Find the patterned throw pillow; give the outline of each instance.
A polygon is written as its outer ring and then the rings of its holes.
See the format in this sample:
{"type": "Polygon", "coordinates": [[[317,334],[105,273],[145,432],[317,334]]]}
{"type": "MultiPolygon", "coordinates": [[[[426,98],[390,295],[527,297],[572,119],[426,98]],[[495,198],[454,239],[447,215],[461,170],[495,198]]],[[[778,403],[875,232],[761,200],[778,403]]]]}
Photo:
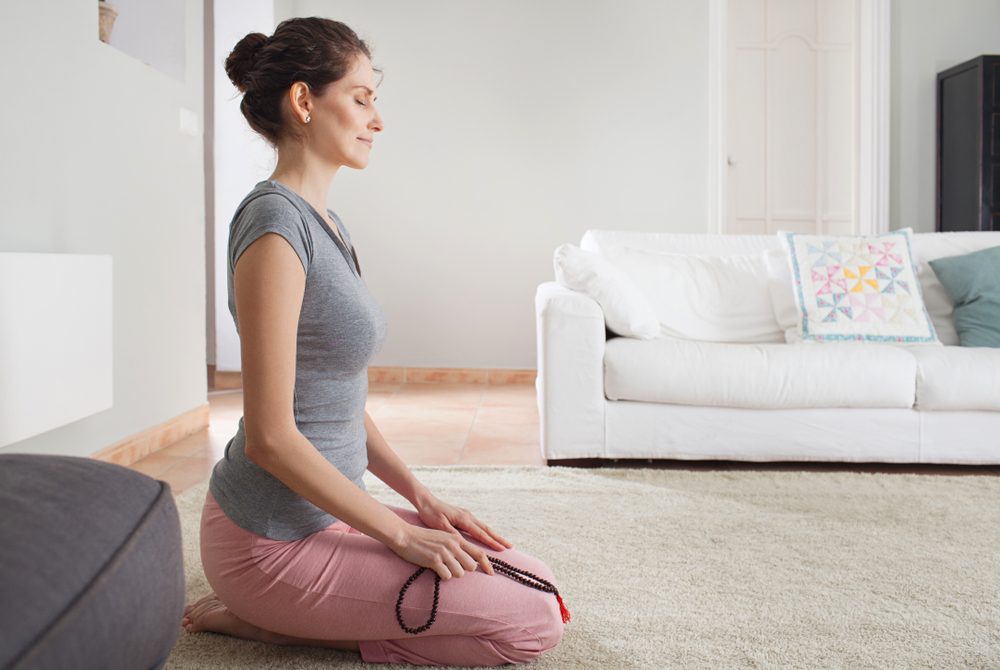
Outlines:
{"type": "Polygon", "coordinates": [[[798,315],[798,334],[804,341],[868,341],[907,344],[938,343],[937,337],[924,305],[911,256],[909,228],[875,236],[826,236],[782,232],[778,234],[788,256],[798,315]]]}

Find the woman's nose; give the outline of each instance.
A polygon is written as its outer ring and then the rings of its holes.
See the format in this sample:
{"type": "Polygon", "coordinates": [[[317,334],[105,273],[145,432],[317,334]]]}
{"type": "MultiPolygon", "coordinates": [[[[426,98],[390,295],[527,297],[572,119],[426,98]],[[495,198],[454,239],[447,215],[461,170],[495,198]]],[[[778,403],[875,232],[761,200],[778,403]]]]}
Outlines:
{"type": "Polygon", "coordinates": [[[380,112],[376,108],[374,117],[369,125],[370,129],[375,132],[379,132],[383,130],[384,126],[380,112]]]}

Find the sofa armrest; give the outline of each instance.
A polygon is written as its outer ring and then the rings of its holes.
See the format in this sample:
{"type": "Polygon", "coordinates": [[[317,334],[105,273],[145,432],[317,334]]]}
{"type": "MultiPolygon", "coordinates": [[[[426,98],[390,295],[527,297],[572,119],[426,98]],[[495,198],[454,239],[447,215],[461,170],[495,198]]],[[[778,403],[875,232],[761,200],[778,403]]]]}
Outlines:
{"type": "Polygon", "coordinates": [[[541,451],[544,458],[551,459],[605,457],[605,425],[604,358],[606,335],[604,314],[599,304],[586,294],[568,289],[554,282],[540,284],[536,292],[537,364],[536,390],[539,411],[541,451]]]}

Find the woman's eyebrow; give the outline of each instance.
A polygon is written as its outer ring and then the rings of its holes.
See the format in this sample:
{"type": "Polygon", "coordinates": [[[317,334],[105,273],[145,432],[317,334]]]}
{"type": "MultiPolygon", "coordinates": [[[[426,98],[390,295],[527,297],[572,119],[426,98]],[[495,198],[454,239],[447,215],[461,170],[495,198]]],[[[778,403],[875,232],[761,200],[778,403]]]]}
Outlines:
{"type": "Polygon", "coordinates": [[[374,90],[367,87],[367,86],[362,85],[358,85],[354,87],[354,89],[361,88],[365,89],[369,94],[374,94],[375,92],[374,90]]]}

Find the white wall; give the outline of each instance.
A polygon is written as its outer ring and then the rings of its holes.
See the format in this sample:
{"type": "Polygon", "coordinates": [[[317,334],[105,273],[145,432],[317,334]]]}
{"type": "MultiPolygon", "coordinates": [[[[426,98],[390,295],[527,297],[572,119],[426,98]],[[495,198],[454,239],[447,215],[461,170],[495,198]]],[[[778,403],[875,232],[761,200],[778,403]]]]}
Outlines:
{"type": "Polygon", "coordinates": [[[240,352],[238,335],[228,307],[227,256],[229,225],[237,206],[256,183],[268,177],[273,170],[276,155],[271,147],[249,127],[239,108],[242,96],[229,79],[224,68],[225,60],[238,41],[250,32],[273,33],[275,25],[273,0],[214,0],[213,59],[211,64],[214,92],[212,102],[214,169],[211,176],[213,187],[214,262],[212,271],[214,275],[214,362],[218,371],[240,371],[240,352]]]}
{"type": "Polygon", "coordinates": [[[1000,54],[1000,3],[996,0],[892,0],[892,56],[891,167],[891,227],[895,229],[910,226],[919,232],[933,232],[935,225],[936,73],[982,54],[1000,54]]]}
{"type": "Polygon", "coordinates": [[[118,12],[110,40],[111,45],[147,64],[183,82],[186,70],[185,57],[185,2],[150,2],[146,0],[110,0],[108,4],[114,7],[118,12]]]}
{"type": "MultiPolygon", "coordinates": [[[[386,71],[379,102],[386,124],[364,173],[344,169],[335,179],[329,205],[344,218],[353,235],[368,283],[390,317],[388,340],[373,365],[534,368],[534,286],[552,277],[551,253],[558,244],[576,240],[589,227],[708,232],[708,3],[701,0],[590,2],[511,0],[420,0],[276,0],[275,22],[291,16],[319,15],[345,21],[373,45],[375,65],[386,71]]],[[[994,0],[892,0],[891,225],[930,232],[934,226],[934,85],[936,72],[982,53],[1000,53],[1000,4],[994,0]]]]}
{"type": "Polygon", "coordinates": [[[342,217],[352,234],[366,280],[388,316],[388,339],[372,365],[536,368],[533,296],[537,285],[552,278],[552,251],[563,242],[576,242],[588,227],[699,232],[707,228],[707,103],[708,3],[703,0],[625,1],[441,0],[278,0],[275,18],[317,15],[344,21],[372,44],[374,64],[386,72],[378,100],[385,124],[363,173],[343,168],[335,178],[328,205],[342,217]]]}
{"type": "Polygon", "coordinates": [[[202,138],[178,131],[181,107],[200,113],[202,106],[202,0],[185,0],[185,80],[174,79],[97,39],[97,1],[57,0],[46,3],[5,3],[4,25],[11,28],[0,42],[0,85],[7,101],[0,109],[3,156],[0,166],[0,251],[112,255],[114,408],[4,448],[0,453],[29,452],[87,455],[206,403],[204,295],[205,291],[202,138]]]}

